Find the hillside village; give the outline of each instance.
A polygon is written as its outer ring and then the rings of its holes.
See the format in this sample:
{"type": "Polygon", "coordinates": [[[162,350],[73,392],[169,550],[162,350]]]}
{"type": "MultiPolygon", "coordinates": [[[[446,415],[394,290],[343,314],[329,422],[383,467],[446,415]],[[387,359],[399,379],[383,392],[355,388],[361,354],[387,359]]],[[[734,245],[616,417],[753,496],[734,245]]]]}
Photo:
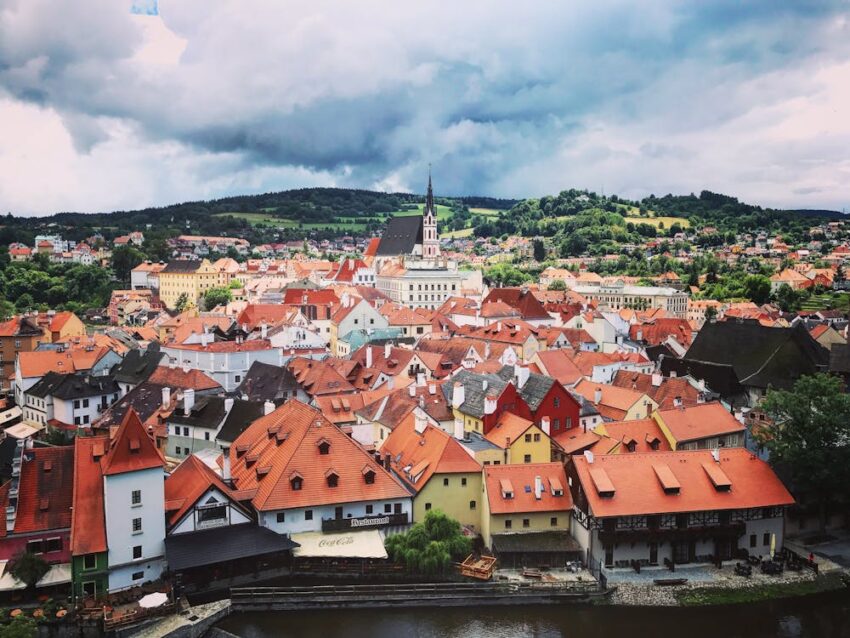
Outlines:
{"type": "MultiPolygon", "coordinates": [[[[774,391],[795,392],[801,378],[832,375],[845,391],[850,377],[846,267],[850,264],[850,228],[844,220],[813,218],[796,241],[765,229],[725,231],[706,223],[666,228],[645,210],[616,252],[571,254],[574,247],[562,234],[493,236],[479,232],[445,235],[430,179],[421,213],[390,216],[379,232],[261,243],[242,237],[180,234],[167,238],[159,259],[147,259],[149,228],[73,241],[47,233],[8,246],[7,268],[29,272],[57,264],[115,270],[104,305],[73,310],[16,300],[4,289],[8,313],[0,327],[3,403],[0,413],[0,498],[5,512],[0,537],[0,594],[21,602],[22,592],[48,595],[79,616],[120,625],[121,608],[131,621],[145,614],[134,603],[143,593],[195,594],[284,577],[350,574],[381,578],[409,570],[391,539],[438,515],[454,520],[468,542],[469,556],[446,556],[440,576],[534,579],[559,573],[604,587],[641,570],[679,576],[690,566],[734,567],[737,561],[786,558],[788,567],[815,567],[813,556],[795,554],[784,542],[815,529],[845,527],[848,501],[837,491],[827,504],[772,463],[767,433],[777,425],[763,405],[774,391]],[[25,554],[44,566],[34,582],[24,582],[14,567],[25,554]]],[[[507,211],[476,223],[498,224],[507,211]]]]}

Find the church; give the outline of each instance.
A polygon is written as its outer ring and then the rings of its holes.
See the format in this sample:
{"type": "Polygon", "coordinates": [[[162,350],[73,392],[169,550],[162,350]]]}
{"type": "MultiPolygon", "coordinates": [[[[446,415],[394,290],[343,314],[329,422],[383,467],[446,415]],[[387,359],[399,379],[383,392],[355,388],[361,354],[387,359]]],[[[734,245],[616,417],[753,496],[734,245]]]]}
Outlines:
{"type": "Polygon", "coordinates": [[[389,221],[387,227],[380,240],[376,253],[377,258],[395,258],[399,257],[428,260],[436,260],[440,255],[439,238],[437,228],[437,215],[434,201],[431,177],[429,173],[426,201],[422,216],[394,216],[389,221]]]}

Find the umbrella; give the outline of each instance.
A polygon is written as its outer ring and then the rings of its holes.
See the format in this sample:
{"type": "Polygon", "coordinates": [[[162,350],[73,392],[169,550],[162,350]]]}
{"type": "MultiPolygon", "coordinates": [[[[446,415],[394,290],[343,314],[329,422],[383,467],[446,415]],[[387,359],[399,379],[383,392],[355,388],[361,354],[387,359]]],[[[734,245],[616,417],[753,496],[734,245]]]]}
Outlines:
{"type": "Polygon", "coordinates": [[[776,544],[776,537],[775,533],[772,533],[770,539],[770,553],[771,559],[773,559],[775,554],[776,544]]]}
{"type": "Polygon", "coordinates": [[[149,594],[140,599],[138,603],[142,608],[153,608],[158,607],[166,603],[168,600],[167,594],[159,592],[154,592],[156,593],[149,594]]]}

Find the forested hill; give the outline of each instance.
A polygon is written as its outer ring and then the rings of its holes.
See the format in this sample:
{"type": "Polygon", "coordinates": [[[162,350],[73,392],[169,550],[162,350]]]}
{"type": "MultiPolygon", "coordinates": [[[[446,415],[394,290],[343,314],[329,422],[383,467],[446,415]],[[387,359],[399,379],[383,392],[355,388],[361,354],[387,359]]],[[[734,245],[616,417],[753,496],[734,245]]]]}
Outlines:
{"type": "Polygon", "coordinates": [[[726,241],[734,241],[735,233],[756,233],[763,231],[772,234],[781,234],[789,243],[805,239],[809,229],[818,222],[845,218],[842,213],[834,211],[809,210],[793,211],[768,209],[744,203],[730,196],[704,191],[700,195],[649,197],[639,201],[630,201],[613,196],[607,197],[591,192],[571,189],[554,196],[523,200],[496,218],[486,218],[476,225],[475,234],[479,236],[518,234],[529,237],[541,236],[550,238],[564,257],[586,253],[603,254],[617,251],[622,244],[640,244],[649,237],[673,237],[688,229],[700,231],[699,244],[719,245],[726,241]]]}

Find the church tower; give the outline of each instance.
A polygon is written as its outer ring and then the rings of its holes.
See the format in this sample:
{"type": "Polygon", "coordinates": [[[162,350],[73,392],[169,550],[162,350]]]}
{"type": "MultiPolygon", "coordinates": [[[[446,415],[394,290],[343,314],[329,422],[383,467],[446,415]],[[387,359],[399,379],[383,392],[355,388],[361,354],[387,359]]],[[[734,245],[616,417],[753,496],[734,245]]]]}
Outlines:
{"type": "Polygon", "coordinates": [[[437,212],[434,202],[430,170],[429,171],[429,179],[425,206],[423,212],[423,246],[422,253],[424,259],[435,259],[440,256],[439,240],[437,232],[437,212]]]}

